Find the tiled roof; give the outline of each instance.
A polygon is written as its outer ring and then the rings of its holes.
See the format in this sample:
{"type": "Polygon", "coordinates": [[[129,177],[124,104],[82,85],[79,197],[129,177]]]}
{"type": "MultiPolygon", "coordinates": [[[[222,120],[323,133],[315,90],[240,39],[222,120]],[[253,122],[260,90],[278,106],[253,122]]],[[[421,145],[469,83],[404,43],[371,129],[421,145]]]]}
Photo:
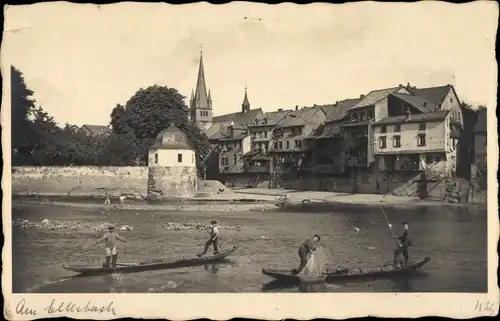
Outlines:
{"type": "Polygon", "coordinates": [[[334,138],[338,136],[339,133],[340,135],[340,125],[337,123],[330,123],[326,125],[320,134],[315,137],[317,139],[334,138]]]}
{"type": "Polygon", "coordinates": [[[261,108],[257,108],[259,109],[252,109],[245,113],[240,111],[235,113],[227,114],[213,117],[212,123],[216,123],[232,121],[236,124],[234,125],[243,126],[248,126],[251,122],[254,119],[263,113],[261,108]]]}
{"type": "Polygon", "coordinates": [[[478,112],[476,124],[474,130],[475,133],[486,133],[487,131],[487,110],[485,109],[479,109],[478,112]]]}
{"type": "Polygon", "coordinates": [[[374,90],[370,92],[355,105],[351,108],[354,109],[364,107],[376,104],[376,103],[385,98],[390,94],[395,92],[400,89],[404,87],[402,86],[397,86],[399,87],[388,88],[384,89],[374,90]]]}
{"type": "Polygon", "coordinates": [[[392,93],[391,95],[400,99],[406,102],[416,108],[423,113],[427,113],[435,111],[437,108],[437,106],[423,97],[400,93],[392,93]]]}
{"type": "Polygon", "coordinates": [[[231,121],[227,121],[225,122],[220,122],[214,123],[208,128],[207,133],[206,133],[209,138],[209,139],[213,140],[214,139],[218,139],[222,137],[222,133],[224,129],[228,127],[231,123],[231,121]]]}
{"type": "Polygon", "coordinates": [[[229,136],[223,136],[218,140],[223,141],[229,141],[240,140],[250,135],[249,133],[240,133],[233,137],[229,136]]]}
{"type": "Polygon", "coordinates": [[[383,119],[373,124],[376,126],[377,125],[395,124],[402,123],[416,122],[429,121],[437,121],[445,119],[449,112],[447,111],[436,112],[419,114],[413,114],[410,119],[407,119],[407,116],[403,115],[404,116],[391,116],[383,119]]]}
{"type": "Polygon", "coordinates": [[[82,126],[82,130],[85,127],[90,133],[95,134],[102,134],[110,130],[108,126],[98,125],[90,125],[86,124],[82,126]]]}
{"type": "Polygon", "coordinates": [[[347,99],[340,101],[333,105],[333,107],[329,108],[325,111],[327,115],[327,119],[326,122],[332,122],[340,120],[348,113],[346,112],[361,101],[360,97],[355,99],[347,99]]]}
{"type": "Polygon", "coordinates": [[[310,134],[305,136],[304,139],[314,139],[320,136],[321,136],[324,131],[325,127],[325,124],[320,124],[317,128],[313,130],[310,134]]]}
{"type": "Polygon", "coordinates": [[[442,104],[451,87],[453,87],[450,85],[447,85],[443,86],[424,88],[411,88],[410,91],[414,94],[418,96],[426,98],[429,101],[435,104],[435,105],[439,105],[442,104]]]}
{"type": "Polygon", "coordinates": [[[304,107],[298,110],[293,110],[289,113],[278,123],[277,127],[281,128],[288,127],[299,126],[303,126],[307,124],[319,124],[323,121],[318,121],[315,116],[317,112],[324,113],[324,111],[319,107],[304,107]]]}
{"type": "Polygon", "coordinates": [[[260,115],[252,120],[249,126],[260,126],[275,125],[284,118],[287,114],[291,112],[293,110],[283,110],[281,111],[269,112],[263,113],[265,114],[260,115]],[[256,125],[255,120],[259,121],[256,125]]]}

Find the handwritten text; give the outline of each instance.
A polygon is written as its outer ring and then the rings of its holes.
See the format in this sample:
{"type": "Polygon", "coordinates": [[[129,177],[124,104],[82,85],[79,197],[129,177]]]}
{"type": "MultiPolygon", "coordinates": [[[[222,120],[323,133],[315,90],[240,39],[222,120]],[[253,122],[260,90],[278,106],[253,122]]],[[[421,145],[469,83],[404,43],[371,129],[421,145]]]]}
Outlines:
{"type": "Polygon", "coordinates": [[[67,302],[63,301],[57,302],[54,298],[50,304],[44,309],[48,314],[67,313],[111,313],[116,317],[116,312],[113,306],[114,302],[112,300],[109,304],[101,305],[94,304],[89,300],[86,304],[80,305],[75,303],[71,301],[67,302]]]}

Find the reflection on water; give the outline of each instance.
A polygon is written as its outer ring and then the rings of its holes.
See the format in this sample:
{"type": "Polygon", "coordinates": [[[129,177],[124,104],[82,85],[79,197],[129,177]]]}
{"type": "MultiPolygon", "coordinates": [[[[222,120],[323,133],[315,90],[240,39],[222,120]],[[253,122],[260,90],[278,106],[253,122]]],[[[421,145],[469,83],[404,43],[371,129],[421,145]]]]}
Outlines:
{"type": "Polygon", "coordinates": [[[392,261],[394,240],[380,210],[360,210],[346,213],[238,212],[234,213],[134,211],[120,211],[104,216],[94,209],[72,209],[49,206],[18,205],[13,207],[13,218],[41,221],[46,218],[50,220],[79,220],[97,222],[111,221],[119,225],[129,225],[142,228],[131,231],[119,231],[129,242],[119,245],[120,262],[139,262],[164,255],[170,258],[195,256],[206,241],[205,231],[167,231],[158,227],[167,222],[195,222],[217,220],[223,225],[242,226],[241,231],[221,230],[221,246],[240,245],[239,249],[225,262],[195,267],[103,276],[79,277],[62,268],[63,261],[77,263],[102,262],[102,248],[96,247],[82,252],[83,246],[101,235],[91,231],[23,230],[13,227],[13,289],[15,293],[28,291],[61,293],[70,292],[95,293],[124,292],[131,293],[160,292],[296,292],[300,291],[313,292],[487,292],[487,264],[486,253],[487,235],[486,212],[455,208],[437,207],[403,210],[387,209],[386,213],[397,234],[401,232],[401,222],[409,221],[413,246],[410,251],[411,261],[430,255],[431,260],[424,268],[423,276],[402,278],[376,279],[307,285],[285,285],[277,283],[261,272],[262,268],[292,268],[298,266],[297,247],[305,238],[317,233],[321,235],[321,242],[326,255],[328,267],[358,267],[375,266],[392,261]]]}
{"type": "Polygon", "coordinates": [[[208,271],[210,267],[210,269],[212,274],[217,274],[219,270],[216,264],[205,264],[204,267],[204,269],[208,271]]]}

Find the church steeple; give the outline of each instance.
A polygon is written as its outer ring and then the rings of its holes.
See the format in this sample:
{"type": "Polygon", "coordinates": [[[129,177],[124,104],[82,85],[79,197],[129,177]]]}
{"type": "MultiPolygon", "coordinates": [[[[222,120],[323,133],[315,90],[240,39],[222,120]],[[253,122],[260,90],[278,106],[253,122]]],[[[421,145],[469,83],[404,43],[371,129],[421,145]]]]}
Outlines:
{"type": "Polygon", "coordinates": [[[211,96],[209,92],[207,95],[207,89],[206,85],[204,68],[203,57],[203,53],[201,50],[200,55],[200,59],[196,89],[192,95],[191,106],[191,120],[200,123],[206,127],[210,127],[212,120],[212,105],[211,96]]]}
{"type": "Polygon", "coordinates": [[[203,53],[201,52],[200,56],[200,60],[198,74],[197,84],[195,93],[194,97],[195,97],[196,108],[201,109],[209,109],[208,98],[206,86],[204,69],[203,58],[203,53]]]}
{"type": "Polygon", "coordinates": [[[250,109],[250,105],[247,93],[247,88],[245,85],[245,93],[242,105],[242,112],[245,113],[249,111],[250,109]]]}

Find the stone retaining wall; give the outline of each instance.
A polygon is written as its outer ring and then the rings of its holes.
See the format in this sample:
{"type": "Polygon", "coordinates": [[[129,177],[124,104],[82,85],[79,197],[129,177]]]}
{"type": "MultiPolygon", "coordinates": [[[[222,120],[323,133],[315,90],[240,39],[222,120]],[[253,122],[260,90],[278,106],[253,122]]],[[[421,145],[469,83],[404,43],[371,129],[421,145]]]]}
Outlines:
{"type": "Polygon", "coordinates": [[[26,167],[13,167],[11,173],[12,193],[14,195],[38,194],[45,195],[94,196],[106,193],[110,194],[111,196],[129,194],[147,196],[148,167],[113,167],[79,166],[60,167],[54,166],[28,166],[26,167]]]}

